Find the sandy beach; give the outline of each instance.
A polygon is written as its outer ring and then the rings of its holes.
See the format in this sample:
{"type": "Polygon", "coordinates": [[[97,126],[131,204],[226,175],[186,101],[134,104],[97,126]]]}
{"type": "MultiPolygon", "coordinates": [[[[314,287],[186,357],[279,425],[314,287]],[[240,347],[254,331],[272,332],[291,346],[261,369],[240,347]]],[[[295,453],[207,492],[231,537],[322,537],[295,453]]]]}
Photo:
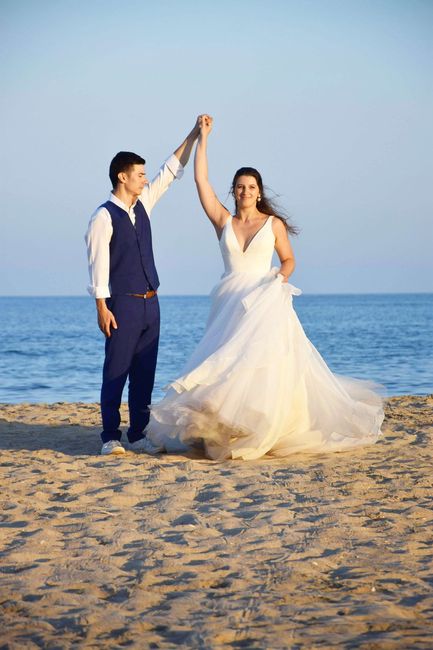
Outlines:
{"type": "Polygon", "coordinates": [[[407,396],[387,399],[384,437],[375,445],[354,452],[252,461],[213,462],[194,454],[151,456],[128,453],[122,457],[100,457],[98,406],[87,404],[1,405],[0,649],[49,648],[314,648],[433,648],[433,397],[407,396]]]}

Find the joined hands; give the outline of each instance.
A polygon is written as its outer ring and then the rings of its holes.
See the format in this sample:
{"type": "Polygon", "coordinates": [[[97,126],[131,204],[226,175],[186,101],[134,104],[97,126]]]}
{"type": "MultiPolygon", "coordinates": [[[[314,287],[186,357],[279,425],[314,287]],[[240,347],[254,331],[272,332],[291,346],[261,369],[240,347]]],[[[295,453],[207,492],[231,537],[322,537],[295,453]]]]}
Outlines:
{"type": "Polygon", "coordinates": [[[209,115],[207,114],[203,114],[198,117],[198,123],[200,131],[200,135],[207,135],[211,132],[213,124],[213,118],[209,115]]]}

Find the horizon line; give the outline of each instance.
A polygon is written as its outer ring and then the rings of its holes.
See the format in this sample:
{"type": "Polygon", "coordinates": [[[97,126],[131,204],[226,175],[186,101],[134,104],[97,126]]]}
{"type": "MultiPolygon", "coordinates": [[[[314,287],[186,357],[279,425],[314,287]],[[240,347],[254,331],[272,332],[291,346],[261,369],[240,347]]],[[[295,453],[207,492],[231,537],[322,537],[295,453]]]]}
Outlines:
{"type": "MultiPolygon", "coordinates": [[[[347,291],[337,292],[308,292],[302,291],[301,295],[318,296],[346,296],[350,295],[369,296],[392,295],[433,295],[433,290],[419,291],[388,291],[366,292],[351,292],[347,291]]],[[[88,298],[91,300],[95,300],[92,296],[85,294],[0,294],[0,299],[5,298],[88,298]]],[[[191,298],[195,297],[200,298],[206,298],[211,296],[208,294],[194,294],[187,293],[183,294],[157,294],[161,298],[191,298]]]]}

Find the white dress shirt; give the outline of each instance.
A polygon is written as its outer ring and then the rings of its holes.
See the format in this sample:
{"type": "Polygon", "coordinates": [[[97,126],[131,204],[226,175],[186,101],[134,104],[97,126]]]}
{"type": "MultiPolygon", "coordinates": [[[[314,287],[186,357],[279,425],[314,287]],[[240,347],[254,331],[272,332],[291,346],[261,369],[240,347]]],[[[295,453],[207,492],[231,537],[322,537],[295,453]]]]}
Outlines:
{"type": "MultiPolygon", "coordinates": [[[[87,247],[90,283],[87,288],[89,294],[95,298],[107,298],[111,296],[109,282],[110,252],[109,246],[113,231],[111,216],[106,208],[101,207],[94,212],[91,217],[85,239],[87,247]]],[[[160,198],[166,191],[175,178],[180,179],[183,174],[183,166],[173,153],[164,163],[155,177],[144,189],[138,200],[142,202],[147,213],[150,217],[152,209],[160,198]]],[[[136,202],[130,209],[112,193],[108,199],[127,212],[133,225],[135,226],[135,214],[134,209],[136,202]]]]}

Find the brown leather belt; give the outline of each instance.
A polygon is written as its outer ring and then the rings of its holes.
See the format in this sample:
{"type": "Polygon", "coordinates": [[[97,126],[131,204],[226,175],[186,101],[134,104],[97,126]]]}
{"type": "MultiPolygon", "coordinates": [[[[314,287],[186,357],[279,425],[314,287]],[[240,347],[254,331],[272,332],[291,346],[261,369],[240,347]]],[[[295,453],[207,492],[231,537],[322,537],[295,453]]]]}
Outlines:
{"type": "Polygon", "coordinates": [[[152,290],[147,292],[145,293],[147,294],[137,294],[133,293],[127,294],[126,295],[143,299],[147,299],[152,298],[156,295],[157,295],[157,291],[152,290]]]}

